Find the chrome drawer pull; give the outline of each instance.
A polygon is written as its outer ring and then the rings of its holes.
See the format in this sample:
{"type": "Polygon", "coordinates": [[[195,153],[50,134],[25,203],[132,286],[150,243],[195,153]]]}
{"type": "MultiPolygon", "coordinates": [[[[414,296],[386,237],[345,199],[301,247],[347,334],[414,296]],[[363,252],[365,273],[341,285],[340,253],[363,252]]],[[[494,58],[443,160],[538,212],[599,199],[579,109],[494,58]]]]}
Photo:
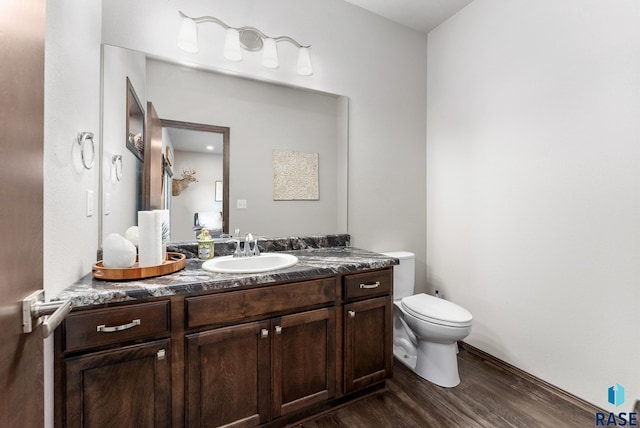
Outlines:
{"type": "Polygon", "coordinates": [[[378,287],[381,285],[379,281],[377,281],[374,283],[366,284],[362,283],[359,285],[360,289],[373,289],[378,287]]]}
{"type": "Polygon", "coordinates": [[[121,331],[126,330],[132,328],[141,324],[141,323],[140,319],[135,319],[130,322],[130,323],[122,325],[110,327],[106,327],[105,325],[98,325],[97,328],[97,332],[109,333],[121,331]]]}
{"type": "Polygon", "coordinates": [[[278,325],[276,325],[275,328],[275,332],[278,336],[279,335],[282,333],[282,327],[278,325]]]}
{"type": "Polygon", "coordinates": [[[351,310],[349,310],[348,313],[349,318],[354,318],[356,316],[356,312],[351,310]]]}
{"type": "Polygon", "coordinates": [[[268,337],[269,333],[268,329],[263,329],[265,328],[261,329],[261,339],[266,339],[268,337]]]}

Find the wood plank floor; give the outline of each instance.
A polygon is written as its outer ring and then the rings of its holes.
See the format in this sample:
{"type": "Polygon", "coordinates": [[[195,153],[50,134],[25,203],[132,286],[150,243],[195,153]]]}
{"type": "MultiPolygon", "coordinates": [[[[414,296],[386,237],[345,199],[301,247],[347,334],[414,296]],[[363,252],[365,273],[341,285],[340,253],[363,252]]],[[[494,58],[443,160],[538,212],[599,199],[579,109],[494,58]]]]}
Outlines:
{"type": "Polygon", "coordinates": [[[595,427],[595,414],[522,377],[505,370],[494,363],[462,348],[459,354],[459,364],[461,384],[455,388],[449,389],[436,386],[417,376],[398,361],[394,361],[394,377],[387,382],[387,391],[371,396],[299,425],[305,428],[336,428],[419,427],[426,428],[433,427],[446,428],[487,427],[494,428],[511,427],[524,428],[595,427]]]}

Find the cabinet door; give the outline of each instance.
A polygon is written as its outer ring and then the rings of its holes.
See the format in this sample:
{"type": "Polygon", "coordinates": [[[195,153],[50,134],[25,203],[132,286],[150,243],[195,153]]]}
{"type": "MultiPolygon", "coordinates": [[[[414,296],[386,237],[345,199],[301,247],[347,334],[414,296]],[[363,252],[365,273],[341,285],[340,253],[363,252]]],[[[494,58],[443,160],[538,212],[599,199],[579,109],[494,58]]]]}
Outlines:
{"type": "Polygon", "coordinates": [[[355,302],[344,306],[344,337],[345,343],[344,350],[345,392],[351,392],[381,381],[392,374],[392,346],[393,338],[392,321],[392,301],[390,296],[355,302]]]}
{"type": "Polygon", "coordinates": [[[269,321],[263,321],[207,331],[187,336],[187,376],[186,395],[189,427],[215,427],[219,426],[238,427],[255,426],[269,419],[270,387],[270,356],[269,321]]]}
{"type": "Polygon", "coordinates": [[[171,418],[170,407],[171,392],[170,388],[169,339],[136,345],[64,359],[66,382],[66,427],[169,427],[171,418]]]}
{"type": "Polygon", "coordinates": [[[325,308],[281,317],[272,321],[273,394],[273,417],[282,416],[324,401],[332,397],[335,392],[335,309],[325,308]]]}

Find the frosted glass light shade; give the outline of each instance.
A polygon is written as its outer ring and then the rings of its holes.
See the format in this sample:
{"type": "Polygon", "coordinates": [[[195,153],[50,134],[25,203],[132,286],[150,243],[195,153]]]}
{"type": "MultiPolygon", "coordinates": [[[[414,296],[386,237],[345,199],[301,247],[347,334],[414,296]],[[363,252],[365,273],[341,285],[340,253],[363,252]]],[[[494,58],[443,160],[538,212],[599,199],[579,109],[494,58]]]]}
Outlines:
{"type": "Polygon", "coordinates": [[[224,57],[229,60],[236,61],[242,60],[242,55],[240,45],[239,36],[239,32],[232,28],[228,28],[226,31],[224,51],[224,57]]]}
{"type": "Polygon", "coordinates": [[[310,56],[309,48],[301,47],[298,52],[297,73],[301,75],[312,75],[313,71],[311,63],[310,56]]]}
{"type": "Polygon", "coordinates": [[[192,19],[188,18],[183,18],[181,26],[178,37],[178,47],[184,51],[190,53],[198,53],[198,44],[197,25],[192,19]]]}
{"type": "Polygon", "coordinates": [[[277,45],[275,40],[271,38],[265,38],[264,41],[262,62],[263,66],[269,68],[278,68],[279,64],[277,50],[277,45]]]}

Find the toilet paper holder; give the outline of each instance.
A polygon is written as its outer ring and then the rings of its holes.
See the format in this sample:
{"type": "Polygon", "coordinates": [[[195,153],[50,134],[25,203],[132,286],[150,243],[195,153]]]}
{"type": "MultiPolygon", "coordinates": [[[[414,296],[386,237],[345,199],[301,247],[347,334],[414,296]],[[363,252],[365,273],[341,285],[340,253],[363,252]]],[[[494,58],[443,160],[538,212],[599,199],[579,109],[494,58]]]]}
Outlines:
{"type": "Polygon", "coordinates": [[[72,300],[62,301],[44,302],[44,290],[41,289],[34,292],[22,300],[23,324],[23,333],[31,333],[38,325],[43,324],[43,337],[46,338],[56,329],[72,309],[72,300]]]}

